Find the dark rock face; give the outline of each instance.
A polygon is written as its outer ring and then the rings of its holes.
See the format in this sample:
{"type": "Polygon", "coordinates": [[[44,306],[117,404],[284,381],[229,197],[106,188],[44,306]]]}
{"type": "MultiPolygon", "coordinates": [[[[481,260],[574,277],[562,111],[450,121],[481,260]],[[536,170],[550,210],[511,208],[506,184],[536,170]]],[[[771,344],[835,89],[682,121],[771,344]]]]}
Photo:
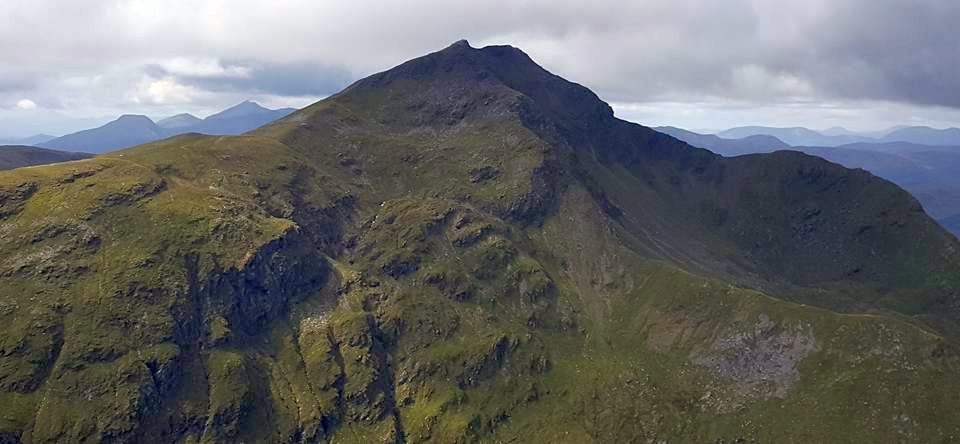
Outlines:
{"type": "Polygon", "coordinates": [[[0,191],[0,219],[6,218],[20,212],[27,200],[37,189],[37,185],[33,183],[22,183],[8,189],[0,191]]]}
{"type": "MultiPolygon", "coordinates": [[[[319,289],[329,271],[323,262],[306,260],[308,245],[294,231],[264,246],[242,268],[210,273],[202,282],[198,279],[195,260],[187,259],[187,288],[172,312],[178,321],[162,334],[164,341],[153,346],[153,351],[141,349],[133,359],[119,350],[93,348],[71,351],[72,358],[59,356],[64,337],[63,318],[50,318],[47,324],[40,324],[38,318],[20,341],[21,347],[37,356],[29,358],[15,353],[2,357],[5,362],[32,362],[33,368],[20,379],[14,379],[17,373],[0,375],[0,382],[6,390],[31,394],[50,377],[47,387],[56,387],[57,393],[50,402],[67,403],[79,402],[82,396],[100,406],[110,397],[117,395],[115,409],[86,411],[101,426],[87,430],[65,430],[47,427],[65,419],[62,412],[39,410],[38,418],[45,420],[23,436],[26,442],[64,439],[81,441],[87,439],[128,441],[142,439],[143,426],[152,416],[161,414],[164,403],[180,391],[197,389],[188,385],[195,376],[186,374],[196,365],[197,352],[214,347],[231,346],[262,334],[270,321],[287,312],[293,302],[319,289]],[[110,379],[97,380],[96,367],[116,364],[123,380],[131,386],[132,391],[100,392],[96,384],[112,384],[110,379]]],[[[231,410],[210,410],[208,428],[231,429],[227,424],[239,422],[247,407],[237,405],[231,410]]],[[[227,368],[222,376],[229,383],[239,371],[245,374],[238,383],[249,384],[255,369],[235,370],[227,368]]],[[[133,288],[127,297],[159,297],[163,289],[133,288]]],[[[166,429],[160,431],[173,440],[181,431],[166,429]]],[[[209,384],[220,383],[213,374],[209,384]]],[[[231,436],[229,431],[221,439],[231,436]]]]}
{"type": "MultiPolygon", "coordinates": [[[[237,334],[254,336],[263,333],[269,322],[286,312],[292,303],[317,290],[323,285],[325,277],[330,271],[326,263],[312,259],[315,252],[310,243],[296,232],[292,232],[267,244],[256,253],[242,269],[233,269],[214,275],[205,282],[192,286],[190,299],[203,301],[206,305],[204,309],[206,319],[223,319],[226,325],[222,327],[237,330],[237,334]]],[[[210,325],[201,330],[211,331],[210,325]]]]}

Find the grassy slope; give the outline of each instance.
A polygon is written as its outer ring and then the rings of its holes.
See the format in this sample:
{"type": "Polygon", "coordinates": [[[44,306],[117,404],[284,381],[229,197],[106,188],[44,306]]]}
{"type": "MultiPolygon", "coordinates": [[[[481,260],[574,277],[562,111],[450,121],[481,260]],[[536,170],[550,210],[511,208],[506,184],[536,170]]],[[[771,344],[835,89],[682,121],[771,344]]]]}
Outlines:
{"type": "MultiPolygon", "coordinates": [[[[954,343],[903,314],[841,314],[780,299],[734,284],[752,276],[775,296],[801,298],[799,290],[768,279],[738,248],[740,238],[701,224],[699,201],[679,205],[661,188],[648,189],[630,162],[567,164],[570,146],[548,142],[554,129],[528,126],[573,117],[537,109],[530,99],[474,65],[429,82],[403,80],[422,72],[417,64],[369,81],[247,137],[184,136],[89,160],[0,174],[0,405],[0,433],[30,442],[157,439],[209,442],[354,442],[433,441],[616,442],[648,438],[688,441],[951,441],[960,438],[956,407],[958,359],[954,343]]],[[[850,292],[874,293],[852,279],[850,292]]]]}
{"type": "MultiPolygon", "coordinates": [[[[274,167],[290,161],[282,151],[270,149],[274,141],[245,138],[223,139],[184,137],[120,153],[79,162],[10,172],[2,177],[4,221],[1,249],[4,291],[0,293],[4,329],[3,388],[19,403],[30,404],[37,424],[35,440],[86,436],[100,428],[125,428],[138,419],[119,416],[144,414],[143,402],[154,402],[147,388],[155,385],[150,373],[174,364],[189,343],[176,324],[190,322],[185,310],[192,304],[190,282],[248,265],[261,248],[297,229],[291,221],[269,215],[268,207],[255,204],[249,196],[260,192],[270,204],[275,185],[291,178],[274,167]],[[109,401],[114,391],[124,389],[128,397],[109,401]],[[46,380],[42,405],[35,388],[46,380]],[[122,374],[127,380],[115,387],[122,374]]],[[[14,423],[28,421],[28,416],[5,419],[14,423]]]]}
{"type": "MultiPolygon", "coordinates": [[[[952,404],[950,390],[931,390],[938,384],[954,385],[949,375],[957,370],[958,360],[947,351],[953,347],[938,335],[912,327],[911,323],[881,316],[837,314],[776,299],[718,281],[689,274],[661,262],[641,259],[619,247],[621,233],[596,216],[587,223],[573,223],[558,219],[546,225],[541,235],[568,264],[565,274],[578,288],[571,289],[586,312],[588,336],[576,347],[558,347],[557,354],[569,359],[556,358],[557,367],[549,378],[564,395],[555,400],[557,411],[569,411],[569,417],[515,419],[503,434],[558,430],[551,439],[586,435],[606,441],[617,441],[629,436],[699,442],[743,438],[761,441],[824,442],[857,442],[864,439],[919,441],[956,440],[958,423],[953,415],[929,406],[952,404]],[[724,344],[736,344],[739,353],[723,355],[724,344]],[[750,373],[749,368],[763,368],[767,373],[750,373]]],[[[564,204],[579,214],[599,213],[588,199],[573,193],[564,204]]]]}

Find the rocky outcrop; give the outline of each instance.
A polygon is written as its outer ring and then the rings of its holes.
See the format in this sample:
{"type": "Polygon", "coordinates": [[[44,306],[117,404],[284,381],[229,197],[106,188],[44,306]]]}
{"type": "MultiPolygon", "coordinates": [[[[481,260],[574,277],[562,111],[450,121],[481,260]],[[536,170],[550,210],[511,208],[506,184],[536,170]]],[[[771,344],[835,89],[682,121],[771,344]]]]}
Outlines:
{"type": "Polygon", "coordinates": [[[235,335],[254,336],[263,333],[269,322],[284,314],[292,304],[318,290],[323,284],[330,270],[326,262],[318,259],[318,251],[296,230],[292,229],[280,237],[264,245],[240,267],[212,273],[205,281],[197,283],[190,287],[191,295],[187,299],[202,301],[203,326],[199,331],[206,331],[208,342],[228,343],[224,337],[235,335]]]}
{"type": "Polygon", "coordinates": [[[781,325],[761,313],[751,329],[747,328],[740,330],[733,329],[718,336],[706,350],[698,350],[690,356],[691,361],[706,368],[721,378],[726,379],[734,384],[739,395],[749,398],[766,399],[773,397],[782,398],[787,396],[800,375],[799,366],[805,357],[816,350],[818,346],[810,326],[798,325],[781,325]]]}
{"type": "Polygon", "coordinates": [[[25,203],[38,189],[38,184],[28,182],[19,184],[14,187],[4,189],[0,189],[0,221],[21,211],[25,203]]]}

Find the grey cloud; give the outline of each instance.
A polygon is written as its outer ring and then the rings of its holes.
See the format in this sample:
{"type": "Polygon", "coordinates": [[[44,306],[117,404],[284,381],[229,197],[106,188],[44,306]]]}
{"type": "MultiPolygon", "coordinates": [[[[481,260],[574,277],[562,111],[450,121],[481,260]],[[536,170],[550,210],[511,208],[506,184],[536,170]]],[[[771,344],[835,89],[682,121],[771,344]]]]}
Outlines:
{"type": "Polygon", "coordinates": [[[195,94],[191,106],[210,110],[244,95],[322,97],[361,77],[467,37],[474,45],[511,44],[520,47],[551,71],[592,88],[608,101],[627,103],[711,103],[758,107],[839,104],[850,110],[870,101],[890,101],[908,106],[960,108],[960,44],[955,29],[960,20],[960,3],[956,0],[672,0],[566,2],[551,0],[510,1],[500,0],[478,3],[413,0],[398,3],[361,0],[346,2],[235,0],[228,2],[181,0],[115,1],[34,0],[30,2],[0,1],[0,92],[11,97],[29,91],[41,101],[56,97],[65,109],[124,113],[134,107],[161,106],[154,103],[131,101],[129,92],[148,79],[172,78],[195,94]],[[224,65],[248,68],[246,76],[172,72],[157,62],[177,58],[221,61],[224,65]],[[70,81],[67,77],[95,79],[89,86],[70,81]]]}
{"type": "Polygon", "coordinates": [[[336,92],[345,87],[353,79],[353,75],[345,68],[312,61],[280,63],[268,63],[253,61],[235,61],[227,60],[222,63],[226,66],[244,70],[245,75],[178,75],[158,65],[150,65],[144,70],[154,77],[173,76],[181,83],[198,87],[210,91],[243,91],[284,96],[325,96],[336,92]]]}
{"type": "Polygon", "coordinates": [[[664,100],[697,100],[709,97],[767,103],[801,98],[826,100],[847,99],[889,100],[915,104],[960,107],[960,76],[955,75],[960,67],[960,44],[954,29],[960,21],[960,3],[952,0],[925,0],[910,2],[895,0],[812,0],[799,2],[735,1],[696,2],[700,9],[678,6],[684,16],[669,15],[648,26],[606,28],[591,22],[585,31],[560,37],[560,42],[534,39],[534,52],[542,46],[550,64],[597,89],[613,100],[626,101],[664,100]]]}
{"type": "Polygon", "coordinates": [[[960,107],[960,57],[960,42],[956,31],[960,18],[960,2],[945,0],[857,0],[838,2],[809,29],[809,40],[789,53],[772,58],[771,63],[809,78],[824,94],[844,97],[893,100],[916,104],[960,107]]]}
{"type": "Polygon", "coordinates": [[[8,66],[0,66],[0,93],[14,92],[19,91],[26,91],[34,89],[38,86],[38,81],[37,76],[43,73],[41,72],[30,71],[8,66]]]}

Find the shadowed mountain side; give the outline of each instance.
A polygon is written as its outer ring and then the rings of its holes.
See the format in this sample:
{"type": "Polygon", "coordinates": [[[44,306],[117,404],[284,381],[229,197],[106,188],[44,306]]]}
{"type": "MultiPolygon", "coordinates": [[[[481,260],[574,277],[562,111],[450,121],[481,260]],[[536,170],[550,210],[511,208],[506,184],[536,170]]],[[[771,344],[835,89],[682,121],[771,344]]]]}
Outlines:
{"type": "MultiPolygon", "coordinates": [[[[907,190],[919,200],[926,211],[945,226],[953,227],[953,224],[944,224],[943,220],[960,215],[960,177],[954,173],[960,168],[960,152],[953,147],[921,145],[903,142],[889,143],[859,143],[834,147],[817,147],[803,146],[792,148],[842,165],[849,168],[859,168],[891,181],[907,190]]],[[[733,155],[752,152],[770,152],[745,139],[722,139],[718,142],[711,136],[680,130],[668,130],[673,135],[695,146],[699,146],[721,154],[729,153],[733,155]]],[[[960,233],[951,229],[956,235],[960,233]]]]}
{"type": "Polygon", "coordinates": [[[30,146],[8,146],[0,145],[0,170],[8,170],[28,166],[32,166],[63,162],[88,158],[92,155],[84,153],[66,152],[41,148],[30,146]]]}

